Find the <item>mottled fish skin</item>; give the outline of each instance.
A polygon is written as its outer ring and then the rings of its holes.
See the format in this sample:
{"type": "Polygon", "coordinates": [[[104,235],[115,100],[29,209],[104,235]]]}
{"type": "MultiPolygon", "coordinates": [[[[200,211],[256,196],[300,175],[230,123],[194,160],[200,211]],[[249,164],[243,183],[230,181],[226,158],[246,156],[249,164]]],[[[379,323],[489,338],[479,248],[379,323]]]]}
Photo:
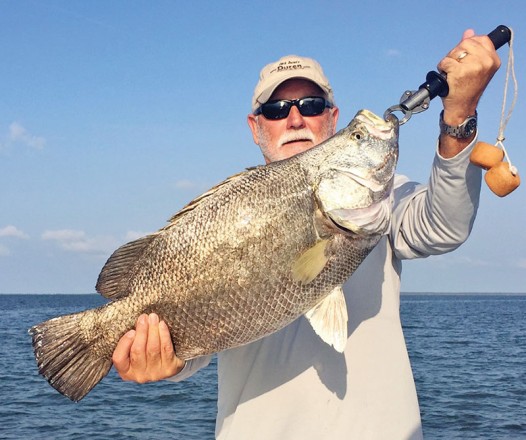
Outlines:
{"type": "Polygon", "coordinates": [[[155,312],[169,325],[177,355],[184,360],[245,344],[277,331],[317,305],[352,274],[386,232],[389,225],[392,182],[398,154],[398,126],[396,118],[385,121],[366,110],[361,110],[347,127],[319,146],[289,159],[253,168],[230,178],[192,202],[172,218],[166,227],[153,234],[122,246],[111,256],[99,275],[97,290],[112,301],[102,307],[50,320],[35,326],[31,330],[39,370],[58,391],[76,401],[85,396],[111,368],[111,356],[118,341],[135,323],[139,314],[155,312]],[[317,258],[311,261],[309,251],[317,258]],[[299,258],[306,255],[305,263],[299,258]]]}

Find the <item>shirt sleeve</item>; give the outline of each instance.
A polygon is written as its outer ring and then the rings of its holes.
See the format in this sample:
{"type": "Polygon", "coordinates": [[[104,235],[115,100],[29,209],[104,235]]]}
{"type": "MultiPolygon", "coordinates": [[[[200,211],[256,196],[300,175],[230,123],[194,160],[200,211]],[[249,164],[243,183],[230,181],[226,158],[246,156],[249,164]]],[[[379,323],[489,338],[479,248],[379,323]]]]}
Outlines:
{"type": "Polygon", "coordinates": [[[391,239],[396,256],[401,259],[419,258],[446,253],[458,248],[468,237],[472,229],[479,203],[482,171],[480,168],[471,164],[468,158],[476,142],[476,138],[467,148],[452,158],[447,159],[440,156],[437,148],[428,185],[423,185],[410,181],[403,176],[398,176],[395,181],[393,214],[391,228],[391,239]]]}
{"type": "Polygon", "coordinates": [[[185,363],[185,365],[181,371],[177,374],[171,377],[166,379],[166,380],[174,382],[179,382],[184,380],[188,378],[194,374],[199,370],[205,367],[211,362],[212,356],[210,355],[208,356],[204,356],[188,360],[185,363]]]}

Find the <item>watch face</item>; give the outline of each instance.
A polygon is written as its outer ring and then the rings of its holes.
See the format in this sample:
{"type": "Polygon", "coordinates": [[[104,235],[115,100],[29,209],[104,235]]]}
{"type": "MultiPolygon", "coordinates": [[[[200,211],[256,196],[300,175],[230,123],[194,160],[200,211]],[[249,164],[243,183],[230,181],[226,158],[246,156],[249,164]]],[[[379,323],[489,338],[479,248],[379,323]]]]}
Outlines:
{"type": "Polygon", "coordinates": [[[475,132],[477,125],[477,120],[474,118],[468,121],[465,127],[465,132],[466,136],[469,136],[475,132]]]}

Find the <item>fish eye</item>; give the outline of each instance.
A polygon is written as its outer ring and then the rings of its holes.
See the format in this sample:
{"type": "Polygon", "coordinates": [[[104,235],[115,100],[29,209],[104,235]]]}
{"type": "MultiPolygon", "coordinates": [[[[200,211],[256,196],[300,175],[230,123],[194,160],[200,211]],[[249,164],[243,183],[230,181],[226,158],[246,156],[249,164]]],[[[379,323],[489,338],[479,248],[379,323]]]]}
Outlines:
{"type": "Polygon", "coordinates": [[[359,141],[365,138],[365,134],[360,130],[356,130],[351,133],[351,138],[355,140],[359,141]]]}

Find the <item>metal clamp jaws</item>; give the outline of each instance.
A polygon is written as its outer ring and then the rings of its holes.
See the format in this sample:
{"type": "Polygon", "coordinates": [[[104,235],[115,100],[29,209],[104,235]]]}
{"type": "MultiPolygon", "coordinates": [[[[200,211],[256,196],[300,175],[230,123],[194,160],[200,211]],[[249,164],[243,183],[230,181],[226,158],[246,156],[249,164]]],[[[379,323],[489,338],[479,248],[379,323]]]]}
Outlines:
{"type": "Polygon", "coordinates": [[[388,108],[384,114],[384,119],[387,119],[389,115],[398,111],[404,114],[403,118],[399,120],[399,125],[402,125],[410,119],[412,115],[422,112],[428,109],[430,104],[430,97],[426,90],[423,91],[427,93],[422,93],[422,88],[417,91],[405,91],[401,97],[398,105],[394,105],[388,108]]]}

